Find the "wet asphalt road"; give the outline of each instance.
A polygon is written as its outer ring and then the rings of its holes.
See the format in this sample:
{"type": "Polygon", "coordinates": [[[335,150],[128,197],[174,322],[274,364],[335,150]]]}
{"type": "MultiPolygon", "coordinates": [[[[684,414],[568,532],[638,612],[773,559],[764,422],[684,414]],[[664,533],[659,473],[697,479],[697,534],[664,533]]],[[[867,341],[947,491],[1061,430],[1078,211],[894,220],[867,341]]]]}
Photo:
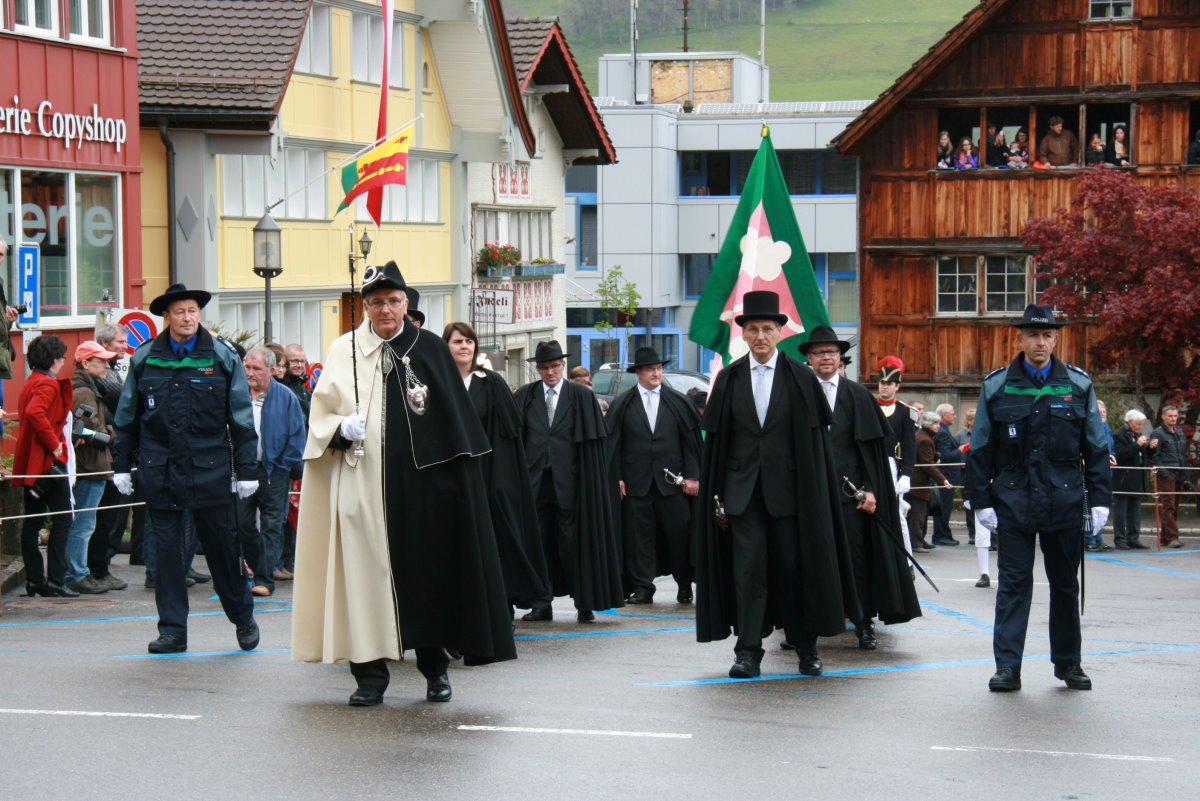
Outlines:
{"type": "Polygon", "coordinates": [[[153,593],[141,588],[142,571],[118,557],[115,572],[132,582],[129,590],[66,602],[6,595],[0,634],[0,799],[631,799],[803,797],[839,799],[1179,799],[1190,798],[1200,774],[1193,744],[1200,705],[1200,541],[1183,551],[1088,555],[1083,662],[1097,689],[1071,692],[1053,678],[1047,657],[1045,584],[1036,587],[1021,693],[993,694],[985,688],[992,669],[990,627],[994,589],[977,589],[973,548],[940,548],[924,560],[941,593],[919,582],[925,617],[904,626],[879,628],[879,651],[859,651],[851,634],[821,641],[824,677],[799,677],[794,655],[769,642],[761,681],[728,680],[733,642],[696,644],[691,607],[674,604],[674,584],[662,579],[655,605],[598,614],[596,624],[577,624],[568,599],[559,599],[553,623],[518,624],[518,661],[479,668],[452,666],[453,702],[425,703],[423,681],[411,662],[397,663],[384,705],[365,709],[345,705],[354,683],[345,667],[297,664],[289,661],[290,583],[256,606],[263,637],[260,650],[242,654],[208,584],[193,588],[188,654],[150,657],[144,647],[155,635],[153,593]]]}

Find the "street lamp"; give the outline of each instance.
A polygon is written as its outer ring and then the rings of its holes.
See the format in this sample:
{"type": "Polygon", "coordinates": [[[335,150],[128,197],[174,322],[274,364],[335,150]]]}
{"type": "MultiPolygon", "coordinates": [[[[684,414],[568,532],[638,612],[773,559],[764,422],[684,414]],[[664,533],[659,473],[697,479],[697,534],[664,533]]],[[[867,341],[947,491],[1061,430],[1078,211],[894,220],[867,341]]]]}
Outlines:
{"type": "Polygon", "coordinates": [[[253,228],[254,273],[265,280],[264,342],[272,342],[271,307],[271,279],[279,276],[283,270],[281,259],[281,229],[267,211],[253,228]]]}

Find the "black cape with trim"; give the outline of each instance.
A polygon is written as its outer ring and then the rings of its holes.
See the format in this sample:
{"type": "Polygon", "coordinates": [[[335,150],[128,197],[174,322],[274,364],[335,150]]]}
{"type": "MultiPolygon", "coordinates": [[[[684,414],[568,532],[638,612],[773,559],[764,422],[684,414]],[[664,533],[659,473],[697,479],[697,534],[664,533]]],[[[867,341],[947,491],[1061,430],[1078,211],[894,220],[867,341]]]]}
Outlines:
{"type": "MultiPolygon", "coordinates": [[[[605,418],[609,431],[607,443],[608,447],[609,481],[614,487],[619,484],[619,460],[624,416],[630,408],[631,398],[637,400],[639,394],[636,386],[618,396],[612,403],[605,418]]],[[[700,418],[693,403],[683,394],[663,383],[660,390],[661,409],[666,409],[672,414],[680,428],[695,437],[697,451],[702,451],[702,440],[700,432],[700,418]]],[[[671,564],[670,551],[660,534],[656,549],[656,576],[674,575],[676,571],[671,564]]],[[[623,542],[621,528],[623,519],[619,513],[614,518],[618,542],[623,542]]],[[[697,498],[687,497],[690,513],[694,519],[697,507],[697,498]]],[[[626,586],[626,594],[632,591],[632,587],[626,586]]]]}
{"type": "MultiPolygon", "coordinates": [[[[578,610],[602,611],[624,606],[621,579],[621,557],[614,523],[617,488],[608,481],[605,440],[607,436],[605,420],[592,390],[577,382],[561,381],[563,397],[570,396],[574,416],[575,448],[577,463],[577,542],[569,544],[567,550],[576,559],[573,565],[548,565],[555,596],[573,596],[578,610]]],[[[536,381],[518,388],[515,397],[519,420],[524,422],[528,408],[542,382],[536,381]]]]}
{"type": "MultiPolygon", "coordinates": [[[[796,506],[804,513],[798,517],[798,564],[793,566],[793,575],[803,588],[804,608],[801,612],[804,625],[827,637],[844,633],[846,618],[859,619],[854,580],[844,528],[827,429],[833,418],[812,369],[780,351],[775,381],[783,381],[794,417],[791,448],[796,457],[795,484],[796,506]]],[[[732,567],[730,534],[717,528],[713,511],[714,496],[723,496],[722,484],[728,448],[727,431],[731,429],[732,397],[740,382],[749,382],[748,355],[733,361],[718,375],[708,400],[702,428],[706,433],[700,483],[700,511],[694,522],[695,534],[697,641],[706,642],[727,638],[735,627],[737,616],[732,567]]],[[[784,624],[784,620],[766,620],[765,633],[784,624]]]]}
{"type": "Polygon", "coordinates": [[[871,570],[867,597],[872,608],[863,611],[877,616],[888,625],[906,622],[922,615],[901,535],[899,505],[887,458],[887,435],[890,424],[876,400],[864,386],[844,378],[839,386],[850,391],[855,413],[854,435],[860,461],[866,473],[866,487],[876,495],[877,508],[871,519],[870,536],[871,570]]]}
{"type": "Polygon", "coordinates": [[[527,478],[528,472],[521,432],[521,423],[512,393],[503,377],[491,370],[475,370],[468,392],[492,447],[491,453],[483,457],[481,463],[506,589],[510,603],[520,606],[521,600],[542,597],[549,591],[550,585],[533,495],[527,478]]]}

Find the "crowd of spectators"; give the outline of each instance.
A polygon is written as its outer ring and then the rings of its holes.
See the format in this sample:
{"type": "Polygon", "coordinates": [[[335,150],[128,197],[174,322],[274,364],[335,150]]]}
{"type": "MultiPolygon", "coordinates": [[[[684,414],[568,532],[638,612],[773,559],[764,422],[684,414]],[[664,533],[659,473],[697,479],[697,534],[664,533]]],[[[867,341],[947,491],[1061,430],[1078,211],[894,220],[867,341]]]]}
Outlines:
{"type": "MultiPolygon", "coordinates": [[[[1124,167],[1133,164],[1127,125],[1120,124],[1111,128],[1110,139],[1106,140],[1100,131],[1092,131],[1086,147],[1081,147],[1077,134],[1066,127],[1061,116],[1051,116],[1048,121],[1048,129],[1039,142],[1035,152],[1031,153],[1029,134],[1025,127],[1018,128],[1010,144],[1003,129],[994,124],[989,124],[978,148],[969,135],[959,136],[957,148],[948,129],[939,131],[934,164],[937,170],[974,170],[982,168],[1004,169],[1111,166],[1124,167]]],[[[1200,130],[1187,150],[1186,164],[1200,164],[1200,130]]]]}

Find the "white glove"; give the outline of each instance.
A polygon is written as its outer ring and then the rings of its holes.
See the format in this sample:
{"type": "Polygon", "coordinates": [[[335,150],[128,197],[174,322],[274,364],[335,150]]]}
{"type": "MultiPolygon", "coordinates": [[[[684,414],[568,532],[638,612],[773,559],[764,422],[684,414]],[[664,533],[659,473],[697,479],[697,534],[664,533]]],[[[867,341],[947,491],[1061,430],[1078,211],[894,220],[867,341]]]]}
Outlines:
{"type": "Polygon", "coordinates": [[[116,473],[113,477],[113,482],[119,493],[127,496],[133,494],[133,487],[132,478],[130,473],[116,473]]]}
{"type": "Polygon", "coordinates": [[[972,508],[971,503],[969,499],[963,501],[963,508],[966,510],[971,510],[972,508]]]}
{"type": "Polygon", "coordinates": [[[896,492],[898,496],[902,496],[908,493],[911,488],[911,480],[909,476],[905,475],[901,475],[896,482],[896,492]]]}
{"type": "Polygon", "coordinates": [[[998,525],[998,520],[994,508],[979,509],[975,512],[976,518],[976,525],[985,528],[990,531],[994,532],[998,525]]]}
{"type": "Polygon", "coordinates": [[[366,436],[365,419],[360,412],[356,412],[342,419],[339,430],[342,437],[353,442],[364,440],[366,436]]]}
{"type": "Polygon", "coordinates": [[[1098,535],[1103,529],[1109,517],[1110,511],[1109,507],[1097,506],[1091,508],[1090,513],[1091,513],[1092,531],[1093,535],[1098,535]]]}
{"type": "Polygon", "coordinates": [[[236,482],[236,493],[239,499],[244,499],[254,494],[259,489],[259,483],[257,480],[249,481],[242,481],[240,480],[236,482]]]}

